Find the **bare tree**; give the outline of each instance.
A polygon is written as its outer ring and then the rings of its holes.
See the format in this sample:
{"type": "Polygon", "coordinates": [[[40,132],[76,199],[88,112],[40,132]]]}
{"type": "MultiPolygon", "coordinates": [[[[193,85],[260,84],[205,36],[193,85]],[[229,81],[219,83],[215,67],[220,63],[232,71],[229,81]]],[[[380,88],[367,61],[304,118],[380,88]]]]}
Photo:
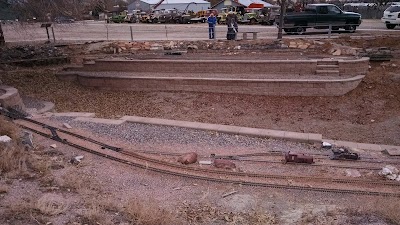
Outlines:
{"type": "Polygon", "coordinates": [[[278,4],[280,5],[280,11],[279,20],[278,35],[277,39],[281,40],[282,38],[282,32],[284,20],[283,19],[286,12],[287,2],[287,0],[278,0],[278,4]]]}
{"type": "Polygon", "coordinates": [[[5,44],[5,40],[2,28],[1,21],[0,24],[0,46],[4,46],[5,44]]]}

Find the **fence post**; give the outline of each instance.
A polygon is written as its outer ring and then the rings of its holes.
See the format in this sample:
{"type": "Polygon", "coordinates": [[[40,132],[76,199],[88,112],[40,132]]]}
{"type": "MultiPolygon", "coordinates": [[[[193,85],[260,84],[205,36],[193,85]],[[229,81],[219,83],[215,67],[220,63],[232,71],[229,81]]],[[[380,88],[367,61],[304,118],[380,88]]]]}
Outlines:
{"type": "Polygon", "coordinates": [[[131,41],[133,41],[133,33],[132,26],[130,26],[130,31],[131,37],[131,41]]]}
{"type": "Polygon", "coordinates": [[[54,29],[55,28],[51,27],[54,44],[56,41],[54,31],[54,29]]]}
{"type": "Polygon", "coordinates": [[[165,27],[166,40],[168,40],[168,32],[166,24],[165,27]]]}
{"type": "Polygon", "coordinates": [[[332,28],[332,24],[329,24],[328,38],[330,39],[331,37],[332,28]]]}
{"type": "Polygon", "coordinates": [[[107,42],[109,40],[109,36],[108,27],[106,23],[106,28],[107,38],[107,42]]]}

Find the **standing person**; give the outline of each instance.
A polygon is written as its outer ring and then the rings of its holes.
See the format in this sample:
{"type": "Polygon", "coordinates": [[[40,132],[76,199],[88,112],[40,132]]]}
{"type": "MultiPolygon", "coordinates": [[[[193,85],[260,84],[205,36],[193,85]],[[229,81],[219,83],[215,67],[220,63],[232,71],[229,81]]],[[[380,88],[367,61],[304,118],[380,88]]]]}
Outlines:
{"type": "Polygon", "coordinates": [[[211,13],[208,18],[207,20],[209,27],[209,39],[215,39],[215,27],[217,20],[213,13],[211,13]]]}
{"type": "Polygon", "coordinates": [[[238,20],[237,15],[232,12],[234,11],[229,11],[229,12],[226,19],[227,27],[228,25],[227,38],[229,40],[234,40],[236,39],[236,35],[238,31],[238,20]]]}

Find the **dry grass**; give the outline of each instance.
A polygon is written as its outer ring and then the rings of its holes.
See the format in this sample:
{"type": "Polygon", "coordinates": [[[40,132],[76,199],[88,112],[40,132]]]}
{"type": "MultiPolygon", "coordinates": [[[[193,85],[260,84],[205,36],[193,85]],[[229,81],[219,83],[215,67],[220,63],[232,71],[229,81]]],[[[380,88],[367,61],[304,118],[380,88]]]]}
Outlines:
{"type": "Polygon", "coordinates": [[[69,204],[67,200],[62,197],[62,196],[54,194],[46,194],[39,198],[39,199],[36,204],[36,209],[37,209],[42,213],[48,215],[56,215],[60,214],[64,212],[69,208],[69,204]]]}
{"type": "Polygon", "coordinates": [[[24,151],[21,147],[15,144],[11,144],[9,145],[0,145],[0,174],[6,173],[13,172],[13,174],[19,174],[24,173],[26,172],[28,167],[27,168],[28,153],[24,151]]]}
{"type": "Polygon", "coordinates": [[[183,224],[177,217],[177,216],[170,212],[160,207],[158,203],[154,200],[147,200],[143,202],[136,199],[131,199],[128,204],[125,208],[124,212],[130,222],[134,224],[147,225],[169,225],[173,224],[176,225],[183,224]]]}
{"type": "Polygon", "coordinates": [[[62,178],[57,181],[58,185],[64,189],[68,189],[71,191],[76,192],[82,194],[89,194],[98,193],[99,191],[99,187],[101,186],[97,180],[96,181],[95,177],[90,174],[85,173],[81,171],[79,166],[77,167],[69,167],[65,174],[60,177],[62,178]]]}
{"type": "Polygon", "coordinates": [[[111,216],[109,215],[108,214],[105,206],[94,203],[92,203],[84,212],[81,216],[81,223],[86,224],[95,224],[110,225],[114,224],[111,219],[111,216]]]}
{"type": "Polygon", "coordinates": [[[393,199],[383,198],[382,199],[378,199],[374,204],[369,204],[372,208],[368,209],[369,212],[377,214],[383,217],[387,220],[395,224],[400,224],[400,203],[397,199],[391,198],[393,199]]]}
{"type": "Polygon", "coordinates": [[[19,139],[18,132],[19,134],[19,130],[15,124],[14,124],[8,120],[3,116],[0,115],[0,136],[5,135],[9,136],[12,139],[17,141],[19,139]]]}
{"type": "Polygon", "coordinates": [[[4,212],[0,218],[0,222],[1,224],[1,219],[9,221],[11,221],[6,224],[13,224],[12,221],[15,220],[20,220],[18,221],[26,220],[30,221],[30,216],[32,209],[32,203],[29,201],[25,201],[21,202],[16,202],[6,207],[5,208],[4,212]]]}

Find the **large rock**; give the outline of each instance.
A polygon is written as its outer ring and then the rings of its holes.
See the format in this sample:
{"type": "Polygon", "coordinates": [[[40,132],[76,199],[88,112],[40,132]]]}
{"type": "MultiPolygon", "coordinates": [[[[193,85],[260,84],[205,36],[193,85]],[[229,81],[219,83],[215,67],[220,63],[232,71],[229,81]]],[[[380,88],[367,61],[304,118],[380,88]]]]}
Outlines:
{"type": "Polygon", "coordinates": [[[220,159],[215,159],[214,162],[214,166],[218,168],[227,169],[232,169],[236,168],[236,167],[235,163],[232,162],[228,160],[220,159]]]}
{"type": "Polygon", "coordinates": [[[386,165],[386,166],[382,168],[383,169],[379,172],[379,176],[380,175],[384,177],[385,177],[390,180],[399,180],[399,170],[395,167],[390,165],[386,165]]]}
{"type": "Polygon", "coordinates": [[[12,139],[8,136],[6,135],[2,136],[0,136],[0,143],[7,143],[11,142],[12,139]]]}
{"type": "Polygon", "coordinates": [[[183,164],[191,164],[197,162],[197,154],[193,152],[189,153],[183,155],[178,158],[178,162],[179,162],[183,164]]]}

